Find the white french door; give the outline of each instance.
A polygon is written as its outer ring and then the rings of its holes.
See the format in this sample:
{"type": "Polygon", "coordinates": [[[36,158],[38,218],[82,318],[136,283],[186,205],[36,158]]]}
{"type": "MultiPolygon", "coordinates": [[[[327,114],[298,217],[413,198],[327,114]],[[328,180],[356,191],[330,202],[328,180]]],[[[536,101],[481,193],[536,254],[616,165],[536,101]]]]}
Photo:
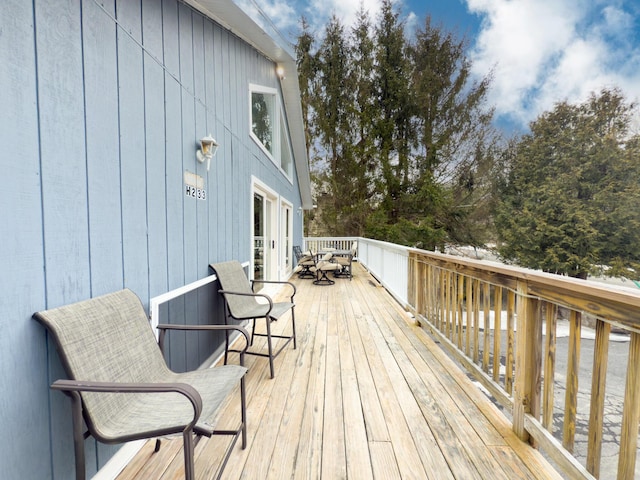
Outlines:
{"type": "Polygon", "coordinates": [[[273,269],[276,262],[275,257],[275,240],[274,235],[275,231],[273,223],[273,207],[274,201],[267,195],[260,191],[254,191],[253,200],[253,270],[255,279],[268,280],[274,279],[273,269]]]}
{"type": "Polygon", "coordinates": [[[292,270],[293,210],[292,204],[283,199],[275,192],[254,177],[252,189],[252,213],[253,217],[252,232],[252,264],[253,278],[259,280],[282,280],[288,278],[292,270]]]}

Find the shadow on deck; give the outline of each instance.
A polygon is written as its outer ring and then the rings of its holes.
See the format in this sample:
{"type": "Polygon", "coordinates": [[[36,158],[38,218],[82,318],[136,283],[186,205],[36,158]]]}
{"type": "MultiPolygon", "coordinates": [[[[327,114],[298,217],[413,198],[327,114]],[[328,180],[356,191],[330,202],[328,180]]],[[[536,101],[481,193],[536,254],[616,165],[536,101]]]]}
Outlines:
{"type": "MultiPolygon", "coordinates": [[[[275,379],[269,379],[268,360],[258,357],[248,356],[248,445],[245,451],[236,446],[222,478],[383,479],[415,478],[420,479],[539,479],[562,478],[537,451],[516,437],[508,420],[447,356],[426,332],[415,326],[404,311],[361,265],[355,263],[353,281],[339,278],[333,286],[314,286],[311,281],[297,279],[296,309],[298,348],[287,347],[277,359],[275,379]]],[[[177,439],[164,442],[160,452],[153,454],[154,441],[147,443],[117,479],[180,478],[183,474],[182,441],[177,439]]],[[[196,447],[196,474],[199,479],[212,478],[218,467],[226,438],[201,439],[196,447]]],[[[237,405],[226,405],[219,424],[234,427],[238,416],[237,405]]],[[[286,317],[274,325],[275,330],[290,328],[290,320],[286,317]]],[[[232,395],[229,402],[237,402],[238,395],[232,395]]]]}

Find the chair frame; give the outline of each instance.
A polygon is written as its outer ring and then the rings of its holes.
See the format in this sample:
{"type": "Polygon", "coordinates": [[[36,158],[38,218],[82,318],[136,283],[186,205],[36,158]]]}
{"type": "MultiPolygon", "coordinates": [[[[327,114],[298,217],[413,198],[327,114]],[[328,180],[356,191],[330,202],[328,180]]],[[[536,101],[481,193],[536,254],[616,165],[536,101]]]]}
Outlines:
{"type": "MultiPolygon", "coordinates": [[[[236,430],[203,429],[197,425],[203,409],[203,399],[198,390],[188,383],[176,382],[148,383],[130,383],[99,381],[88,379],[75,379],[71,373],[70,360],[63,348],[57,329],[52,327],[47,317],[48,311],[34,313],[32,317],[46,327],[56,344],[61,361],[69,378],[57,380],[51,385],[51,389],[61,391],[70,397],[71,401],[76,480],[86,480],[86,465],[84,447],[85,440],[90,436],[104,444],[117,444],[140,439],[150,439],[178,433],[182,433],[184,456],[185,480],[195,480],[194,453],[194,436],[229,435],[233,437],[214,478],[219,479],[222,474],[239,436],[242,436],[242,448],[245,449],[247,444],[246,395],[245,376],[240,377],[241,415],[241,423],[236,430]],[[193,406],[193,419],[184,426],[162,428],[110,438],[106,438],[99,433],[92,422],[82,398],[82,392],[107,393],[122,393],[129,394],[140,393],[152,395],[174,392],[184,396],[193,406]]],[[[157,327],[160,331],[158,345],[161,353],[166,332],[170,330],[224,330],[227,334],[229,330],[235,330],[245,337],[245,348],[240,351],[240,365],[244,367],[244,356],[249,343],[249,333],[241,326],[223,325],[172,325],[162,324],[157,327]]],[[[157,438],[155,452],[160,449],[160,440],[157,438]]],[[[146,318],[146,314],[140,304],[141,313],[146,318]]],[[[95,299],[91,299],[80,303],[88,303],[95,299]]]]}
{"type": "Polygon", "coordinates": [[[314,285],[319,285],[323,286],[336,284],[334,283],[336,282],[328,277],[328,273],[332,271],[334,272],[334,277],[339,276],[339,272],[342,267],[336,263],[331,261],[333,257],[333,253],[327,252],[329,253],[325,254],[321,260],[317,261],[314,269],[315,273],[315,279],[313,282],[314,285]],[[333,267],[327,269],[323,268],[326,265],[330,265],[333,267]],[[339,268],[335,268],[336,265],[339,268]]]}
{"type": "MultiPolygon", "coordinates": [[[[293,283],[286,281],[256,280],[250,280],[246,278],[251,292],[244,292],[221,289],[217,291],[224,297],[225,303],[225,323],[229,325],[229,319],[233,319],[236,321],[252,321],[252,326],[249,346],[253,346],[254,337],[267,337],[267,353],[253,350],[246,350],[245,354],[269,358],[270,377],[273,379],[275,376],[274,360],[292,340],[293,342],[293,348],[297,349],[297,343],[295,325],[295,308],[294,297],[297,291],[296,287],[293,283]],[[293,291],[290,296],[292,331],[291,335],[277,335],[271,333],[271,322],[279,319],[271,314],[274,308],[275,304],[269,295],[254,292],[254,287],[255,283],[289,285],[293,291]],[[266,300],[268,304],[268,309],[264,315],[255,316],[251,316],[234,315],[229,305],[228,296],[240,296],[257,299],[262,298],[266,300]],[[256,327],[257,319],[265,318],[266,328],[266,333],[256,333],[256,327]],[[286,340],[274,353],[272,338],[286,340]]],[[[229,353],[237,353],[238,351],[230,347],[230,339],[228,333],[225,337],[225,351],[224,362],[227,364],[229,353]]],[[[215,264],[211,264],[210,267],[215,273],[215,264]]]]}
{"type": "Polygon", "coordinates": [[[310,255],[305,255],[299,246],[294,246],[294,253],[296,256],[297,265],[300,267],[300,271],[298,273],[298,278],[315,278],[315,273],[311,269],[315,264],[314,255],[310,251],[310,255]]]}
{"type": "Polygon", "coordinates": [[[353,275],[352,268],[353,260],[356,255],[357,251],[357,244],[355,241],[348,254],[335,255],[338,262],[341,264],[342,268],[340,272],[335,275],[344,277],[348,276],[351,282],[353,275]],[[339,259],[348,259],[348,263],[344,260],[342,261],[339,259]]]}

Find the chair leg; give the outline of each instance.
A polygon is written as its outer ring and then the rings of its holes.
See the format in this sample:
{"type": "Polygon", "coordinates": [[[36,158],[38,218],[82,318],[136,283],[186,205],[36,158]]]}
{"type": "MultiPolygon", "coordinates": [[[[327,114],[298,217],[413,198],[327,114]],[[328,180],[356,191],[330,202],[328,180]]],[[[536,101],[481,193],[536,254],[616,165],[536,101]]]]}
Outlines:
{"type": "Polygon", "coordinates": [[[191,430],[183,433],[183,447],[184,453],[185,475],[185,480],[194,480],[195,476],[194,457],[194,447],[193,436],[191,430]]]}
{"type": "Polygon", "coordinates": [[[294,305],[291,310],[292,324],[293,347],[295,350],[297,347],[296,331],[295,324],[295,305],[294,305]]]}
{"type": "Polygon", "coordinates": [[[246,449],[247,441],[247,430],[246,407],[246,394],[245,381],[245,377],[242,377],[240,386],[241,396],[241,410],[242,432],[242,450],[246,449]]]}
{"type": "Polygon", "coordinates": [[[320,275],[317,275],[315,280],[312,282],[316,285],[331,285],[335,284],[335,281],[330,279],[327,275],[327,271],[323,270],[319,271],[320,275]]]}
{"type": "MultiPolygon", "coordinates": [[[[224,365],[227,365],[228,356],[229,342],[229,331],[227,330],[225,330],[225,342],[224,361],[224,365]]],[[[225,320],[225,324],[227,324],[226,319],[225,320]]]]}
{"type": "Polygon", "coordinates": [[[76,480],[86,480],[86,473],[84,449],[84,440],[82,412],[82,403],[80,395],[77,391],[70,392],[72,407],[72,422],[73,428],[74,448],[75,460],[76,480]]]}
{"type": "Polygon", "coordinates": [[[268,354],[270,369],[271,378],[273,379],[275,375],[274,370],[274,364],[272,344],[271,331],[271,317],[265,317],[266,321],[267,339],[268,350],[268,354]]]}
{"type": "Polygon", "coordinates": [[[251,337],[249,345],[252,346],[253,346],[254,336],[255,336],[255,332],[257,320],[255,318],[251,320],[253,321],[251,337]]]}

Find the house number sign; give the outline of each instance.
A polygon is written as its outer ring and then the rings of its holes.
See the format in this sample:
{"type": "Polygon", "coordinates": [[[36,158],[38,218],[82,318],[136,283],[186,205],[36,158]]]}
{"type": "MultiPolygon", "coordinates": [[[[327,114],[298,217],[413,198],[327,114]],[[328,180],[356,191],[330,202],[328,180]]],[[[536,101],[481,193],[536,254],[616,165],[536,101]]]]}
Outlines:
{"type": "Polygon", "coordinates": [[[200,176],[192,172],[184,171],[184,178],[185,196],[193,198],[200,200],[207,200],[206,190],[204,187],[204,179],[200,176]]]}
{"type": "Polygon", "coordinates": [[[206,190],[189,185],[185,185],[185,192],[186,196],[194,198],[196,198],[199,200],[206,200],[206,190]]]}

